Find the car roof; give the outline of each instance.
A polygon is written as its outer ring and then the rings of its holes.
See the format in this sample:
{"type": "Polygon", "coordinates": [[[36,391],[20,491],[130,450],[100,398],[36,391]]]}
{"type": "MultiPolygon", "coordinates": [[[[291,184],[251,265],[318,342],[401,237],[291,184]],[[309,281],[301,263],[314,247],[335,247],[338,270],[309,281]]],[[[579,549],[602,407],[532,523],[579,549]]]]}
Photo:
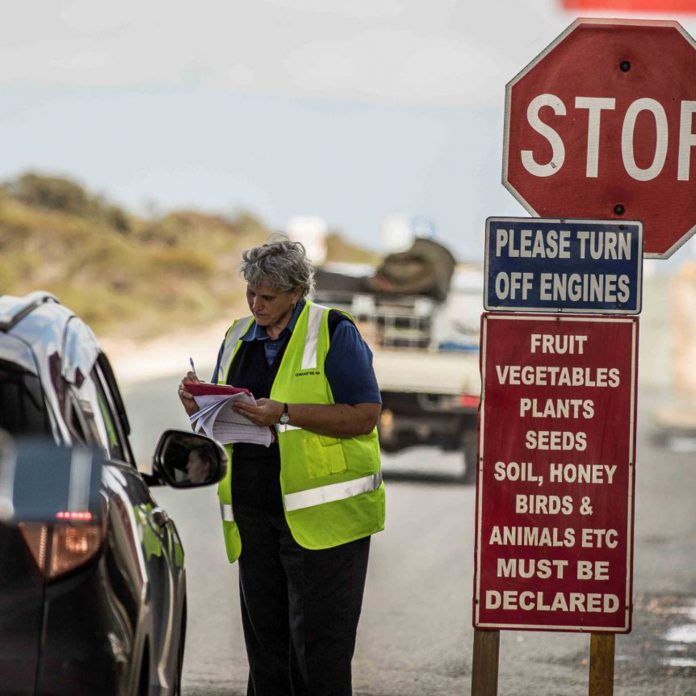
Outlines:
{"type": "Polygon", "coordinates": [[[58,302],[57,298],[50,293],[43,291],[36,291],[23,296],[4,295],[0,295],[0,331],[7,332],[11,330],[25,317],[34,309],[40,305],[47,302],[58,302]]]}
{"type": "MultiPolygon", "coordinates": [[[[21,297],[6,295],[0,296],[0,360],[8,361],[37,376],[41,381],[44,393],[53,414],[60,414],[63,390],[60,377],[79,387],[82,379],[90,373],[101,351],[96,338],[90,328],[69,309],[60,303],[56,297],[47,292],[37,291],[21,297]]],[[[57,419],[54,425],[58,439],[69,442],[70,438],[62,419],[57,419]]]]}
{"type": "Polygon", "coordinates": [[[41,372],[43,368],[56,370],[56,357],[63,377],[73,384],[78,378],[77,373],[88,374],[101,351],[96,338],[90,328],[52,294],[38,290],[21,297],[9,295],[0,295],[0,358],[8,359],[24,357],[20,362],[24,368],[30,368],[25,356],[20,356],[17,341],[21,342],[31,350],[36,364],[31,372],[41,372]]]}

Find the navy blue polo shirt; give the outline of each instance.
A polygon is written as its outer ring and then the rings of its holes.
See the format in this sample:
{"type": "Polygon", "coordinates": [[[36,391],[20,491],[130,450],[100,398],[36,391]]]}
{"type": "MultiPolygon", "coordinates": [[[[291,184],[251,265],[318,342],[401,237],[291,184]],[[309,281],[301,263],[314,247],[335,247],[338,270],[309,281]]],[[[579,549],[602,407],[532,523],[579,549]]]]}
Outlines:
{"type": "MultiPolygon", "coordinates": [[[[372,365],[372,352],[352,322],[346,319],[335,325],[325,363],[325,371],[335,402],[347,404],[368,403],[381,403],[381,397],[372,365]]],[[[271,364],[294,329],[300,313],[306,304],[303,300],[297,306],[288,324],[275,341],[268,336],[266,328],[253,322],[241,340],[246,341],[262,341],[267,364],[271,364]]],[[[224,342],[220,349],[212,381],[217,381],[217,371],[224,347],[224,342]]]]}

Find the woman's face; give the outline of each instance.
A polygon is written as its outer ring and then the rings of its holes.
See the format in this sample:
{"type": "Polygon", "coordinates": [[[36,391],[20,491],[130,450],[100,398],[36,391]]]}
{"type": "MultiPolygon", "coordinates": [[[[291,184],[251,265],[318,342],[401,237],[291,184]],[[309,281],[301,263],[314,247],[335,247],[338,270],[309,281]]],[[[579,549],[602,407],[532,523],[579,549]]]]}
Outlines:
{"type": "Polygon", "coordinates": [[[294,306],[299,300],[302,292],[298,289],[291,291],[281,291],[271,287],[266,281],[262,281],[254,287],[247,285],[246,296],[249,307],[258,325],[266,327],[271,326],[276,326],[285,322],[289,321],[294,306]]]}

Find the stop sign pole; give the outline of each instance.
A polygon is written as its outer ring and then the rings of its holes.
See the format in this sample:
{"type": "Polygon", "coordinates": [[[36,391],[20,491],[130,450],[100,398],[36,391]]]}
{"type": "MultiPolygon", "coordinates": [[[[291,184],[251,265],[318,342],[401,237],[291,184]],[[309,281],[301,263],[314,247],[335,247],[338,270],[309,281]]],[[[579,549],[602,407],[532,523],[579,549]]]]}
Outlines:
{"type": "Polygon", "coordinates": [[[514,78],[506,86],[504,157],[502,183],[533,216],[556,218],[586,218],[642,221],[644,226],[644,256],[666,259],[696,231],[696,42],[676,21],[640,20],[578,19],[514,78]]]}

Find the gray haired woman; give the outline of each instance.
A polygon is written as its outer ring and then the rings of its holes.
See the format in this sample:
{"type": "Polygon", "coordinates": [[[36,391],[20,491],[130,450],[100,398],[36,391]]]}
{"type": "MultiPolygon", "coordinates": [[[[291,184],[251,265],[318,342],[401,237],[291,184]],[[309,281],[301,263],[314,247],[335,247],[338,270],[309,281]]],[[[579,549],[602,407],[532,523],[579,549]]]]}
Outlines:
{"type": "MultiPolygon", "coordinates": [[[[313,287],[314,272],[301,244],[282,240],[245,251],[241,269],[247,284],[247,300],[252,315],[233,322],[220,349],[212,381],[246,388],[254,394],[257,403],[239,403],[234,407],[253,424],[272,428],[274,438],[269,447],[244,441],[227,445],[229,464],[227,475],[218,488],[228,560],[240,562],[240,593],[244,634],[249,662],[248,696],[351,696],[351,666],[367,568],[370,535],[383,529],[385,504],[376,427],[381,401],[372,365],[372,354],[349,316],[306,299],[313,287]]],[[[197,378],[189,372],[179,386],[179,396],[189,415],[198,408],[186,386],[197,378]]]]}

